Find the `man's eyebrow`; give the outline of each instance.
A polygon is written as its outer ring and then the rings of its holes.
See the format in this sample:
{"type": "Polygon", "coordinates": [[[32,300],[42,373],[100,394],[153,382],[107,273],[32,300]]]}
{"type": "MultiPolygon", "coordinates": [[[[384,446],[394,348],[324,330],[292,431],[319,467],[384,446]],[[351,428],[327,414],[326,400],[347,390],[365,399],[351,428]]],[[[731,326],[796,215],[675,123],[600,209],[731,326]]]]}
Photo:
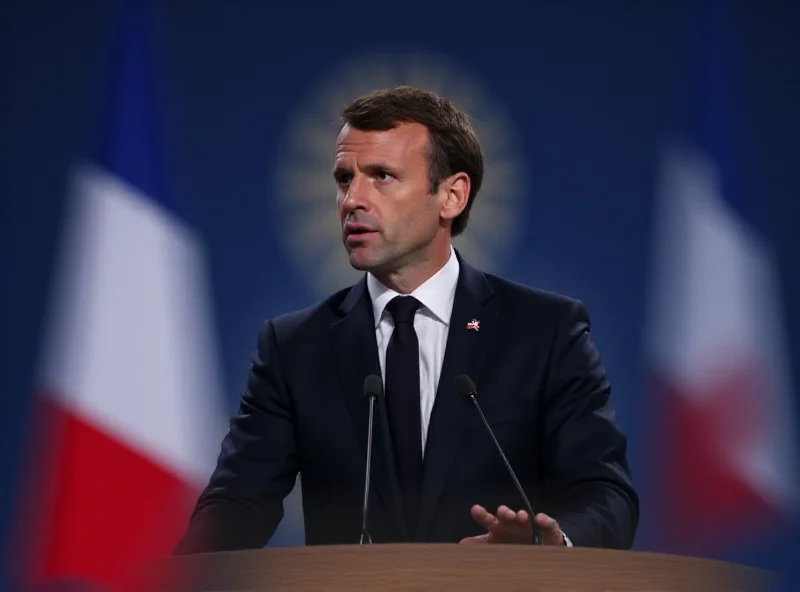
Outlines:
{"type": "Polygon", "coordinates": [[[372,162],[368,162],[364,164],[363,169],[371,173],[374,173],[380,171],[385,171],[393,174],[397,172],[396,168],[383,161],[376,161],[372,162]]]}
{"type": "MultiPolygon", "coordinates": [[[[368,173],[373,174],[384,171],[394,175],[398,173],[398,169],[382,161],[366,162],[361,168],[368,173]]],[[[338,178],[342,175],[352,173],[352,167],[343,165],[335,165],[332,170],[333,178],[338,178]]]]}
{"type": "Polygon", "coordinates": [[[335,165],[332,170],[332,174],[336,179],[343,174],[349,173],[353,170],[349,167],[342,165],[335,165]]]}

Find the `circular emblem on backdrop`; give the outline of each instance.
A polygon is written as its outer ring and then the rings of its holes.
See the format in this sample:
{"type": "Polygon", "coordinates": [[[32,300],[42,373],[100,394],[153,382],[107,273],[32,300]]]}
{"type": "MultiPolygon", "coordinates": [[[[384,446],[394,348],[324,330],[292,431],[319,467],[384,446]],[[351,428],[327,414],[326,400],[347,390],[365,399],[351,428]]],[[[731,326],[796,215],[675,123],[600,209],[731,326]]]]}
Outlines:
{"type": "Polygon", "coordinates": [[[378,89],[404,84],[424,88],[449,99],[469,114],[484,151],[485,167],[484,180],[472,209],[466,230],[452,242],[470,263],[485,271],[492,271],[514,243],[522,224],[519,208],[522,193],[521,166],[513,124],[484,86],[477,84],[462,67],[437,57],[428,55],[371,57],[350,62],[327,77],[289,120],[283,155],[277,164],[275,196],[280,213],[278,225],[290,260],[308,281],[317,297],[324,297],[357,281],[364,274],[350,266],[342,240],[336,205],[336,185],[332,176],[334,149],[341,109],[354,98],[378,89]]]}

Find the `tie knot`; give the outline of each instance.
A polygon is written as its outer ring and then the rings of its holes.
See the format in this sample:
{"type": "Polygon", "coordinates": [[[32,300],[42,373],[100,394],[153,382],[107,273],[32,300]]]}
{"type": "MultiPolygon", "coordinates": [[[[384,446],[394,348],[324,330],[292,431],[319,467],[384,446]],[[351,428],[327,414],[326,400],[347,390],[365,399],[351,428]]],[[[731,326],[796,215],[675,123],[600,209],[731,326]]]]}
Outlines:
{"type": "Polygon", "coordinates": [[[414,316],[418,307],[420,306],[420,302],[415,298],[411,296],[395,296],[387,305],[387,309],[393,317],[395,324],[413,322],[414,316]]]}

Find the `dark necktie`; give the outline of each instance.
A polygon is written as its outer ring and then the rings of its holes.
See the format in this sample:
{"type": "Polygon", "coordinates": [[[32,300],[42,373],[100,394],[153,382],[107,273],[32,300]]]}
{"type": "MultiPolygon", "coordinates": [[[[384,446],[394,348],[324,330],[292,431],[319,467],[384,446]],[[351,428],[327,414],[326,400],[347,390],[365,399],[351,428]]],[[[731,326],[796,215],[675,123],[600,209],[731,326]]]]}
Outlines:
{"type": "Polygon", "coordinates": [[[386,306],[394,321],[394,331],[387,347],[385,366],[386,377],[385,382],[386,401],[394,450],[403,497],[404,509],[410,535],[413,539],[421,486],[422,464],[419,357],[419,343],[413,324],[415,313],[420,304],[415,298],[408,296],[397,296],[386,306]]]}

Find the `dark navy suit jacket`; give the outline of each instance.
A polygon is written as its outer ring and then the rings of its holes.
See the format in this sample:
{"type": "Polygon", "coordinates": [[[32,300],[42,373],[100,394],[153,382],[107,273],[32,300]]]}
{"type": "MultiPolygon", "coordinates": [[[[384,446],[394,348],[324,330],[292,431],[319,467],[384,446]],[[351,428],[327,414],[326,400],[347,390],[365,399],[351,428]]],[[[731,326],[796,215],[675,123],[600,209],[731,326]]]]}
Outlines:
{"type": "MultiPolygon", "coordinates": [[[[535,510],[553,515],[575,546],[630,548],[638,523],[638,498],[631,481],[626,455],[626,438],[615,421],[609,381],[591,337],[587,310],[580,301],[519,285],[470,267],[459,254],[460,270],[445,355],[426,444],[420,509],[415,536],[411,540],[404,523],[384,403],[376,405],[369,529],[373,542],[452,542],[485,532],[469,514],[474,503],[493,511],[501,504],[523,510],[523,503],[473,405],[455,391],[455,377],[462,372],[474,378],[482,408],[535,510]],[[479,331],[466,329],[473,318],[479,321],[479,331]]],[[[371,302],[364,278],[351,288],[340,291],[314,307],[268,320],[262,327],[239,410],[222,445],[217,467],[199,500],[186,533],[175,552],[184,553],[262,547],[269,541],[283,515],[283,502],[301,473],[306,544],[357,544],[360,534],[369,405],[363,394],[364,377],[372,373],[381,375],[371,302]]]]}

